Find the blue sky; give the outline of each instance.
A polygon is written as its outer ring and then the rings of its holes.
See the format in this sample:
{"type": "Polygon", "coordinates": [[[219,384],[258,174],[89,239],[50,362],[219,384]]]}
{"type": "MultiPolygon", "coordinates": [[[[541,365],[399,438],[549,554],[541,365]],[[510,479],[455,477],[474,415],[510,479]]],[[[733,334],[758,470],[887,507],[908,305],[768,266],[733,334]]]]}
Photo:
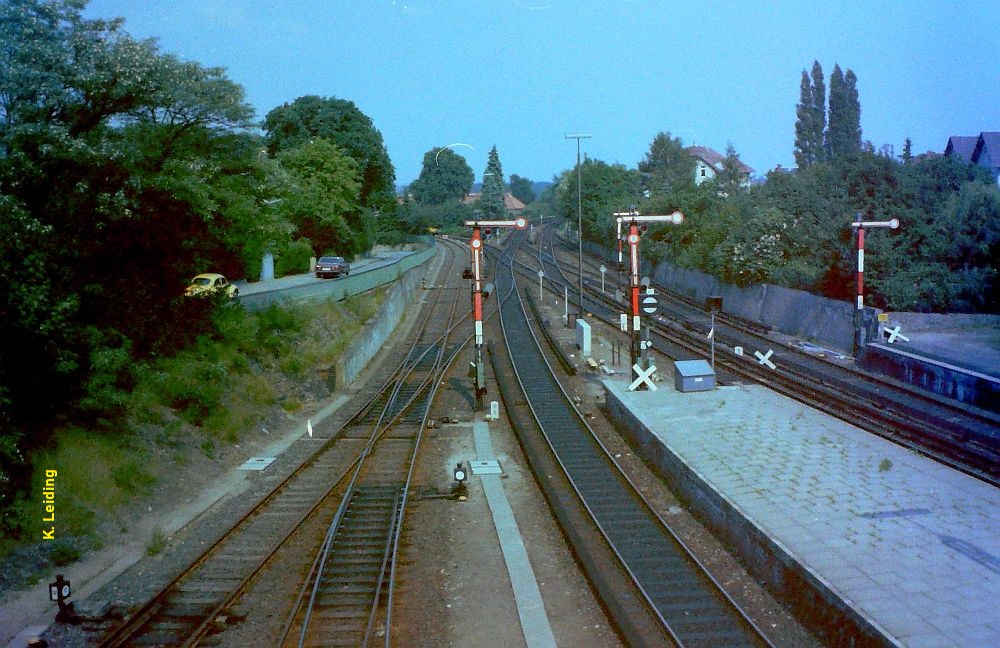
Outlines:
{"type": "Polygon", "coordinates": [[[891,143],[899,155],[906,137],[912,138],[914,153],[943,150],[948,137],[1000,129],[1000,2],[993,0],[826,1],[790,0],[728,2],[511,0],[91,0],[87,17],[125,17],[125,30],[137,38],[156,37],[162,50],[210,66],[225,66],[231,79],[243,86],[260,119],[271,109],[308,93],[352,100],[381,130],[401,186],[419,175],[423,154],[433,147],[463,142],[458,148],[480,180],[490,148],[496,144],[505,173],[544,181],[575,164],[576,143],[563,137],[568,132],[591,133],[581,148],[590,157],[635,167],[658,132],[669,131],[689,144],[707,145],[723,153],[728,142],[759,175],[779,164],[793,167],[794,121],[801,72],[818,59],[828,80],[835,63],[857,73],[863,136],[877,147],[891,143]]]}

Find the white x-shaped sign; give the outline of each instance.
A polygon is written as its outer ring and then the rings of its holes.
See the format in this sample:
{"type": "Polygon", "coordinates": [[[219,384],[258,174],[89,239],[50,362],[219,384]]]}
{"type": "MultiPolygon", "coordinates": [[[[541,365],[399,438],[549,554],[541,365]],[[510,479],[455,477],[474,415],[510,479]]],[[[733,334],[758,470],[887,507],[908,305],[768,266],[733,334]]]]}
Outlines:
{"type": "Polygon", "coordinates": [[[760,351],[755,351],[755,356],[758,358],[759,364],[767,366],[774,370],[776,367],[774,363],[770,361],[770,357],[773,353],[773,348],[765,354],[761,354],[760,351]]]}
{"type": "Polygon", "coordinates": [[[892,329],[888,329],[889,332],[888,343],[891,344],[898,338],[906,343],[910,339],[904,336],[900,332],[901,327],[898,325],[892,329]]]}
{"type": "Polygon", "coordinates": [[[653,373],[656,369],[655,365],[651,364],[648,369],[644,371],[637,362],[632,367],[638,377],[629,385],[629,391],[635,391],[644,381],[651,391],[658,390],[651,377],[653,373]]]}

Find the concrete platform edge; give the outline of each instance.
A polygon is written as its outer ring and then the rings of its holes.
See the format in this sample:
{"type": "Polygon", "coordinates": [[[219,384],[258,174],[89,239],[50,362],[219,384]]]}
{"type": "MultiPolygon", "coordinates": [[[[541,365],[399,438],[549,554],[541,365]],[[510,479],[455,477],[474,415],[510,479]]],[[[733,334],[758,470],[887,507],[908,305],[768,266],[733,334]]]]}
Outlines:
{"type": "Polygon", "coordinates": [[[606,405],[612,419],[636,450],[661,476],[702,521],[728,545],[736,547],[743,561],[780,601],[790,606],[801,621],[825,640],[833,645],[868,646],[896,646],[901,645],[874,622],[862,615],[833,591],[821,577],[796,561],[787,550],[746,517],[724,495],[708,485],[699,474],[672,452],[605,386],[606,405]]]}

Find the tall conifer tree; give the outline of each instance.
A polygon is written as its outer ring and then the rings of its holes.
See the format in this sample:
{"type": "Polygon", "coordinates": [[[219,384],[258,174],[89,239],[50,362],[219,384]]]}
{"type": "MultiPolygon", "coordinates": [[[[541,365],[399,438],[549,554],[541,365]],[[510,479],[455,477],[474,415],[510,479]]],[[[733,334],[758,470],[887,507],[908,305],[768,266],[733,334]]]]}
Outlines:
{"type": "Polygon", "coordinates": [[[822,69],[818,61],[814,61],[810,75],[803,69],[800,87],[800,101],[796,109],[797,118],[796,127],[795,158],[799,167],[806,167],[826,159],[824,147],[824,131],[826,123],[825,106],[826,91],[823,79],[822,69]]]}
{"type": "Polygon", "coordinates": [[[795,141],[794,154],[797,165],[801,168],[808,167],[815,161],[811,138],[812,132],[813,115],[812,108],[813,104],[812,89],[808,73],[803,69],[800,84],[800,100],[796,108],[797,120],[795,126],[795,141]]]}
{"type": "Polygon", "coordinates": [[[861,146],[860,105],[856,86],[857,78],[850,68],[846,74],[836,65],[831,76],[829,106],[829,124],[826,141],[829,154],[832,159],[842,159],[858,152],[861,146]]]}
{"type": "Polygon", "coordinates": [[[826,91],[822,68],[818,61],[814,60],[811,73],[812,83],[812,97],[813,101],[812,114],[811,146],[815,154],[814,162],[820,162],[826,159],[824,143],[824,133],[826,126],[826,91]]]}
{"type": "Polygon", "coordinates": [[[491,218],[501,217],[505,211],[503,199],[503,189],[504,185],[502,168],[495,144],[489,155],[488,163],[484,174],[481,198],[482,207],[491,218]]]}
{"type": "Polygon", "coordinates": [[[861,109],[857,87],[857,78],[853,70],[848,69],[845,75],[845,91],[847,111],[845,122],[845,141],[851,153],[859,151],[861,147],[862,132],[860,122],[861,109]]]}

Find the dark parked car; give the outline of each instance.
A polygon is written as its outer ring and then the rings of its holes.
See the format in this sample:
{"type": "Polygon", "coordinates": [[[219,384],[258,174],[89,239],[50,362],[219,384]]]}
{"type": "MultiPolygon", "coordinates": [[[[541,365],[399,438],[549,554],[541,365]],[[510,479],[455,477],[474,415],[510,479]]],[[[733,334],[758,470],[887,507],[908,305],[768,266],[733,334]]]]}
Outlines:
{"type": "Polygon", "coordinates": [[[342,257],[330,256],[323,256],[317,262],[315,268],[315,274],[317,278],[336,277],[342,274],[349,275],[350,271],[350,266],[342,257]]]}

